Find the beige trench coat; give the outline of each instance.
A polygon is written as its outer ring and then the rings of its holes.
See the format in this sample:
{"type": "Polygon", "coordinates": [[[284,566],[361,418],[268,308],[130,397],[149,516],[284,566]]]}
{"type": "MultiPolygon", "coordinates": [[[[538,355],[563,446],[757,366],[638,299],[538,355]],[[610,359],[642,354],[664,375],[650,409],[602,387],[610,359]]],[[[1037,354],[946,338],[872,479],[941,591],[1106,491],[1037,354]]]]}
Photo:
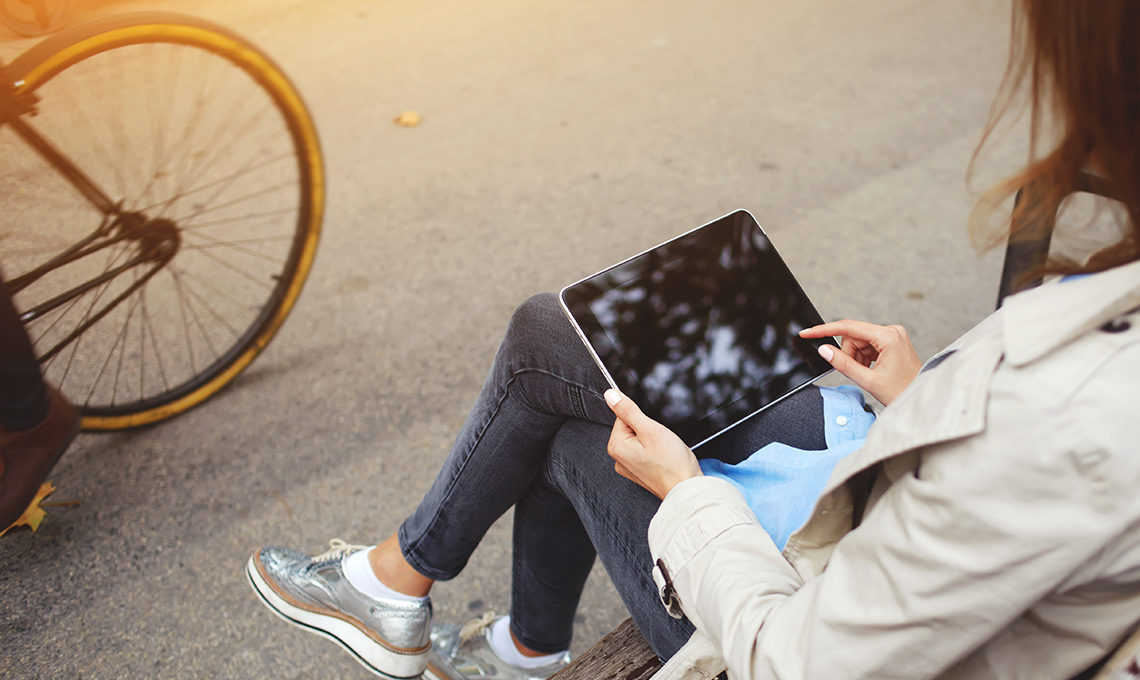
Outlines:
{"type": "Polygon", "coordinates": [[[720,480],[700,476],[677,485],[663,502],[648,531],[662,601],[688,616],[698,631],[656,678],[711,678],[727,666],[730,678],[1069,678],[1103,656],[1140,620],[1140,311],[1140,262],[1099,274],[1046,285],[1008,298],[1006,305],[926,364],[927,368],[879,417],[862,449],[839,463],[806,524],[791,537],[781,555],[734,488],[720,480]]]}

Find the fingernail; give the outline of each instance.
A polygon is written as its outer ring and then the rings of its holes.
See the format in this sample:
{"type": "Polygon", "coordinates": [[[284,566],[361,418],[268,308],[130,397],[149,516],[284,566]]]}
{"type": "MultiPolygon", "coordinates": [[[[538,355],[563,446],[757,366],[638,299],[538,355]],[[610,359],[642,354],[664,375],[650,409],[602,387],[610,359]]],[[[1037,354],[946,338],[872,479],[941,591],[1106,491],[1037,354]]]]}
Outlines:
{"type": "Polygon", "coordinates": [[[615,389],[610,389],[606,390],[603,396],[607,404],[612,407],[618,403],[621,399],[621,394],[615,389]]]}
{"type": "Polygon", "coordinates": [[[825,360],[829,362],[831,361],[834,355],[834,348],[830,345],[824,344],[819,346],[818,351],[819,355],[825,360]]]}

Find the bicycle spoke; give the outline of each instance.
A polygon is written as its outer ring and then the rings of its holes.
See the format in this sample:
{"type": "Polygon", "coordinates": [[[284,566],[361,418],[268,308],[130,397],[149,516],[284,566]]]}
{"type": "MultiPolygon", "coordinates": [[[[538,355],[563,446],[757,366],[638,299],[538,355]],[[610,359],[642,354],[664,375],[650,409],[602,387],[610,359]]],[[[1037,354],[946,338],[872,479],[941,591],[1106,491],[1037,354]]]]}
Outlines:
{"type": "Polygon", "coordinates": [[[227,261],[216,254],[208,250],[198,250],[200,254],[214,261],[246,279],[268,291],[273,290],[275,282],[270,281],[266,281],[251,274],[238,266],[227,261]]]}
{"type": "MultiPolygon", "coordinates": [[[[215,248],[224,247],[231,251],[245,254],[271,263],[275,265],[279,265],[283,262],[283,258],[276,258],[254,250],[244,247],[233,241],[226,241],[213,238],[205,234],[199,233],[193,233],[192,236],[209,240],[211,244],[191,246],[183,246],[187,250],[204,250],[208,248],[215,248]]],[[[251,239],[250,242],[264,242],[268,239],[251,239]]]]}
{"type": "Polygon", "coordinates": [[[85,129],[71,137],[81,139],[95,147],[94,157],[105,159],[104,167],[109,166],[117,181],[117,194],[121,196],[126,183],[120,163],[115,160],[115,156],[108,147],[103,144],[102,138],[88,114],[89,107],[82,105],[79,101],[89,101],[94,94],[92,87],[96,73],[77,80],[76,85],[84,89],[84,95],[81,100],[76,98],[75,90],[62,90],[54,96],[64,96],[72,100],[70,105],[76,112],[77,120],[81,122],[85,129]]]}
{"type": "MultiPolygon", "coordinates": [[[[79,302],[86,293],[73,299],[62,312],[58,313],[54,321],[38,336],[33,341],[33,345],[38,346],[41,342],[55,327],[79,302]]],[[[116,252],[111,254],[106,265],[100,274],[106,274],[109,270],[116,265],[120,256],[126,254],[129,249],[125,246],[121,246],[116,252]]],[[[98,290],[95,301],[97,302],[104,292],[111,284],[111,279],[101,285],[98,290]]]]}
{"type": "MultiPolygon", "coordinates": [[[[48,163],[29,149],[15,146],[15,140],[9,140],[4,144],[0,155],[4,160],[6,175],[5,182],[8,187],[4,197],[6,204],[33,208],[38,212],[57,214],[62,211],[74,211],[78,208],[88,211],[85,200],[81,205],[76,200],[82,197],[71,185],[57,175],[48,163]]],[[[12,234],[16,236],[25,236],[29,234],[12,234]]],[[[8,218],[16,216],[9,213],[8,218]]]]}
{"type": "MultiPolygon", "coordinates": [[[[193,114],[193,125],[185,129],[178,139],[187,150],[181,157],[182,162],[177,173],[173,195],[177,196],[184,190],[187,184],[193,184],[204,153],[203,149],[216,148],[218,129],[232,124],[232,112],[242,105],[241,102],[232,102],[229,114],[217,117],[212,133],[207,133],[207,141],[201,140],[199,133],[206,118],[201,107],[208,101],[213,101],[212,91],[218,84],[219,78],[211,78],[207,85],[208,91],[198,97],[193,114]]],[[[165,210],[173,203],[169,201],[159,215],[165,215],[165,210]]]]}
{"type": "MultiPolygon", "coordinates": [[[[203,174],[213,167],[216,162],[225,155],[226,149],[249,133],[250,129],[271,110],[269,103],[263,103],[254,116],[241,126],[232,125],[232,116],[242,104],[236,101],[228,116],[224,116],[215,130],[215,136],[210,142],[208,147],[214,150],[206,161],[202,161],[200,156],[196,161],[195,166],[185,174],[185,184],[195,184],[203,174]],[[229,135],[224,140],[222,135],[229,135]]],[[[185,186],[179,186],[176,194],[184,190],[185,186]]]]}
{"type": "Polygon", "coordinates": [[[184,287],[190,294],[191,299],[198,301],[199,305],[205,309],[217,321],[222,324],[236,337],[240,336],[240,332],[235,329],[206,301],[192,288],[187,285],[184,287]]]}
{"type": "Polygon", "coordinates": [[[122,97],[122,92],[120,88],[120,96],[111,99],[120,105],[117,114],[110,117],[108,128],[113,146],[118,152],[117,157],[124,160],[124,163],[112,158],[111,163],[116,167],[121,167],[124,181],[118,194],[124,197],[128,196],[129,188],[135,184],[127,172],[135,166],[134,156],[124,121],[127,112],[122,97]]]}
{"type": "Polygon", "coordinates": [[[160,266],[157,265],[145,274],[140,280],[137,275],[137,270],[132,270],[136,280],[126,290],[116,296],[94,315],[84,319],[64,338],[54,347],[41,357],[41,359],[50,357],[76,339],[108,315],[121,303],[130,297],[142,286],[159,270],[160,266]]]}
{"type": "MultiPolygon", "coordinates": [[[[152,180],[162,176],[185,177],[188,168],[193,168],[196,144],[197,132],[205,118],[203,114],[205,105],[212,99],[216,79],[212,77],[218,65],[210,61],[202,68],[189,68],[189,72],[197,72],[201,81],[205,83],[205,89],[197,94],[194,100],[192,109],[187,114],[178,131],[171,130],[159,142],[170,139],[177,140],[180,144],[163,145],[163,163],[152,174],[152,180]]],[[[178,99],[177,90],[170,93],[171,112],[178,99]]],[[[148,202],[146,198],[147,191],[137,196],[140,203],[148,202]]],[[[171,128],[177,127],[178,123],[173,122],[174,117],[173,112],[170,117],[171,128]]],[[[164,211],[159,211],[158,216],[162,217],[164,211]]]]}
{"type": "MultiPolygon", "coordinates": [[[[248,154],[244,161],[239,166],[239,175],[249,172],[261,152],[266,148],[264,146],[256,148],[248,154]]],[[[229,189],[237,184],[232,182],[224,182],[217,185],[215,191],[202,202],[207,205],[212,205],[229,189]]],[[[168,209],[172,208],[177,199],[172,198],[164,204],[160,214],[165,215],[168,209]]],[[[182,192],[182,186],[193,185],[198,182],[198,174],[192,180],[188,179],[180,186],[176,196],[182,192]]],[[[240,130],[231,136],[232,138],[226,141],[227,146],[234,144],[244,130],[240,130]]],[[[215,152],[214,158],[206,165],[211,169],[216,159],[220,157],[219,153],[215,152]]]]}
{"type": "Polygon", "coordinates": [[[92,382],[91,387],[83,403],[84,406],[89,405],[94,395],[111,360],[115,355],[117,350],[120,355],[120,369],[121,367],[121,357],[124,350],[120,346],[126,335],[127,327],[125,323],[117,335],[113,344],[98,372],[92,382]]]}
{"type": "MultiPolygon", "coordinates": [[[[165,70],[172,75],[164,80],[167,87],[164,95],[158,99],[165,104],[165,115],[152,114],[155,127],[152,170],[149,175],[150,179],[139,195],[140,201],[149,196],[152,187],[160,177],[166,174],[164,170],[168,151],[168,147],[160,142],[169,138],[169,128],[173,119],[174,111],[175,94],[178,90],[178,82],[181,75],[182,59],[175,59],[175,51],[165,49],[160,51],[166,55],[168,64],[165,70]]],[[[147,103],[154,103],[154,98],[146,98],[147,103]]],[[[146,208],[142,208],[138,210],[145,212],[146,208]]],[[[149,47],[158,48],[153,45],[149,47]]]]}
{"type": "Polygon", "coordinates": [[[286,160],[292,160],[291,154],[284,153],[276,157],[268,159],[263,162],[247,168],[243,168],[234,173],[188,190],[177,193],[167,199],[149,204],[138,209],[139,212],[146,213],[164,204],[168,204],[214,187],[227,184],[250,171],[264,167],[286,160]]]}
{"type": "MultiPolygon", "coordinates": [[[[244,310],[246,306],[244,302],[236,298],[230,293],[214,284],[210,280],[192,275],[187,272],[182,272],[184,278],[193,280],[202,288],[208,290],[213,296],[230,302],[233,307],[238,310],[244,310]]],[[[185,283],[189,287],[190,281],[185,283]]]]}
{"type": "MultiPolygon", "coordinates": [[[[173,138],[180,143],[185,150],[178,158],[178,162],[172,161],[170,165],[178,167],[175,173],[178,177],[185,177],[190,168],[195,165],[193,141],[196,137],[198,128],[204,119],[203,108],[207,102],[213,99],[213,90],[216,86],[217,80],[214,76],[216,65],[213,61],[209,61],[205,67],[210,70],[208,74],[202,72],[201,77],[206,84],[204,91],[197,94],[193,107],[188,115],[180,134],[173,138]]],[[[164,215],[164,211],[160,211],[159,216],[164,215]]],[[[178,193],[179,187],[174,192],[178,193]]]]}
{"type": "MultiPolygon", "coordinates": [[[[90,317],[91,312],[99,301],[114,282],[113,278],[105,280],[103,284],[99,285],[90,304],[80,319],[68,334],[74,333],[74,329],[81,327],[90,317]]],[[[79,302],[86,294],[93,292],[89,290],[74,299],[63,312],[59,314],[49,327],[36,339],[35,343],[38,347],[40,342],[79,302]]],[[[108,256],[108,262],[102,273],[106,274],[116,265],[120,257],[129,253],[129,247],[124,246],[108,256]]],[[[59,344],[45,352],[41,352],[41,360],[46,356],[47,362],[44,368],[50,368],[52,362],[63,345],[59,344]]]]}
{"type": "Polygon", "coordinates": [[[75,358],[78,352],[81,342],[82,336],[75,339],[71,346],[71,351],[68,359],[66,363],[62,374],[58,381],[57,389],[64,389],[67,383],[67,378],[75,358]]]}
{"type": "Polygon", "coordinates": [[[119,354],[119,359],[116,370],[115,379],[112,388],[112,393],[110,399],[109,404],[113,406],[117,403],[117,398],[124,360],[126,355],[126,343],[128,339],[130,322],[133,317],[134,311],[134,305],[130,305],[123,328],[124,338],[123,348],[119,354]]]}
{"type": "MultiPolygon", "coordinates": [[[[262,244],[274,242],[289,242],[293,239],[287,235],[279,235],[277,236],[270,236],[232,240],[211,239],[211,243],[205,244],[188,244],[184,242],[182,249],[190,251],[231,245],[246,244],[262,244]]],[[[182,230],[183,236],[188,236],[192,238],[198,238],[206,236],[193,230],[182,230]]],[[[283,257],[272,260],[279,265],[285,259],[283,257]]]]}
{"type": "Polygon", "coordinates": [[[288,214],[294,214],[297,212],[295,208],[282,208],[282,209],[253,213],[248,213],[227,218],[223,218],[204,222],[191,222],[181,230],[183,234],[188,232],[192,234],[202,229],[225,224],[231,224],[244,221],[288,214]]]}
{"type": "Polygon", "coordinates": [[[146,362],[144,338],[145,334],[145,320],[140,319],[139,328],[139,369],[138,373],[139,381],[139,386],[138,399],[141,401],[144,397],[144,385],[146,369],[146,362]]]}
{"type": "Polygon", "coordinates": [[[155,355],[155,360],[163,386],[164,390],[170,390],[170,384],[167,379],[165,368],[162,361],[161,353],[158,348],[157,339],[147,308],[146,287],[140,290],[142,301],[142,317],[145,322],[145,327],[149,330],[152,349],[155,355]]]}
{"type": "Polygon", "coordinates": [[[293,186],[293,182],[284,182],[267,187],[239,198],[228,201],[224,203],[213,205],[190,214],[171,219],[175,222],[180,224],[188,221],[200,215],[216,211],[246,202],[284,188],[289,188],[293,186]]]}
{"type": "MultiPolygon", "coordinates": [[[[80,345],[82,336],[80,335],[74,339],[68,361],[58,382],[58,388],[63,389],[80,345]]],[[[98,291],[75,327],[80,327],[86,322],[95,306],[112,283],[111,279],[100,286],[98,291]]],[[[120,255],[114,253],[109,259],[108,265],[104,269],[104,274],[108,271],[120,255]]],[[[49,362],[54,359],[58,350],[62,345],[58,345],[50,351],[49,362]]],[[[125,253],[127,249],[123,247],[120,252],[125,253]]],[[[74,301],[78,302],[82,296],[74,301]]]]}
{"type": "Polygon", "coordinates": [[[193,293],[185,282],[184,283],[178,271],[172,268],[171,272],[178,281],[180,299],[186,299],[186,305],[195,321],[198,328],[211,352],[215,361],[220,357],[220,353],[215,349],[213,344],[205,327],[193,306],[191,299],[183,293],[184,290],[193,293]]]}
{"type": "Polygon", "coordinates": [[[185,306],[186,302],[180,289],[181,283],[173,269],[167,269],[170,275],[177,291],[177,298],[178,302],[180,319],[182,323],[183,337],[186,344],[187,354],[191,367],[191,372],[196,375],[198,371],[190,337],[190,329],[186,314],[185,306]]]}
{"type": "Polygon", "coordinates": [[[65,136],[71,143],[66,151],[73,156],[85,156],[89,167],[98,167],[103,170],[110,169],[114,182],[106,188],[112,188],[115,195],[121,196],[129,183],[123,156],[116,142],[122,135],[122,120],[121,93],[114,97],[106,96],[110,92],[122,93],[124,87],[112,85],[108,80],[111,76],[106,64],[92,61],[82,65],[81,77],[75,78],[68,91],[53,90],[53,96],[71,98],[78,113],[72,117],[83,124],[84,131],[72,130],[65,136]],[[103,107],[92,107],[86,103],[102,96],[105,100],[103,107]],[[95,151],[84,154],[76,142],[82,139],[82,148],[95,151]]]}

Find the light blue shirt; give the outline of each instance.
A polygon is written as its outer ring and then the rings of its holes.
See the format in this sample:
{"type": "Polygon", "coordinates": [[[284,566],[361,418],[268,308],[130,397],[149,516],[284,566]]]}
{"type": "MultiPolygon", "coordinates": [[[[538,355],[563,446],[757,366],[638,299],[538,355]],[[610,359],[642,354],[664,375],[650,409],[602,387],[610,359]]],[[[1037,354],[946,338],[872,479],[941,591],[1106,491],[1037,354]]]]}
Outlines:
{"type": "Polygon", "coordinates": [[[854,386],[819,387],[823,400],[824,426],[826,450],[805,451],[777,442],[767,444],[740,463],[733,465],[714,459],[703,459],[698,462],[704,474],[724,479],[734,485],[743,495],[762,526],[781,550],[792,533],[804,524],[838,461],[861,447],[876,416],[864,409],[865,402],[862,393],[854,386]]]}

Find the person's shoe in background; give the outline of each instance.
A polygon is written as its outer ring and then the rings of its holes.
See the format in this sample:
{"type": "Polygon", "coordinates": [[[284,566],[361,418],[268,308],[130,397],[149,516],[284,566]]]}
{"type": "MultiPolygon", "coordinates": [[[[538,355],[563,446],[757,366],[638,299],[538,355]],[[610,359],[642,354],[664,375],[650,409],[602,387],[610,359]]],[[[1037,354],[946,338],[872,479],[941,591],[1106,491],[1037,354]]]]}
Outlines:
{"type": "Polygon", "coordinates": [[[78,412],[59,391],[49,386],[47,392],[49,405],[45,416],[39,424],[24,430],[9,430],[0,428],[0,529],[5,529],[17,521],[31,502],[43,482],[79,430],[80,416],[78,412]]]}

